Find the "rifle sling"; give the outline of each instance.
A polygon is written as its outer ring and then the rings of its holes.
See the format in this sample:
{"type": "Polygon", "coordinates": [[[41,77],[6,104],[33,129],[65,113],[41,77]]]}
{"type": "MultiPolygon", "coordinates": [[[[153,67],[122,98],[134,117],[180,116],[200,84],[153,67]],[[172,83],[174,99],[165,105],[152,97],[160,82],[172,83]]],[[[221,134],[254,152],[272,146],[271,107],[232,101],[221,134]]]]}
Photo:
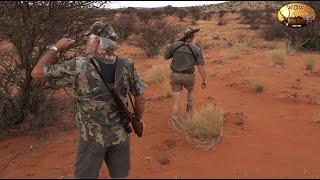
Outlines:
{"type": "Polygon", "coordinates": [[[118,107],[124,114],[126,116],[127,120],[132,120],[128,117],[130,112],[129,111],[123,103],[121,99],[120,99],[118,95],[116,95],[115,91],[111,88],[109,86],[105,81],[102,75],[102,74],[94,61],[93,58],[90,58],[90,62],[93,66],[101,79],[106,87],[107,87],[107,89],[110,93],[111,96],[118,107]]]}

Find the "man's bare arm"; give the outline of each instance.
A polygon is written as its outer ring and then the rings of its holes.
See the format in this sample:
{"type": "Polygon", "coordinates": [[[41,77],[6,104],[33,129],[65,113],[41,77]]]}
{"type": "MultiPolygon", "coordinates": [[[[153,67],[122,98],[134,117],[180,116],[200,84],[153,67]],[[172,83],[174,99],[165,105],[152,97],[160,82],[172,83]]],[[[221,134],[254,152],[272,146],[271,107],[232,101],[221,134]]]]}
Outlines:
{"type": "Polygon", "coordinates": [[[57,51],[51,50],[49,50],[41,57],[36,65],[33,70],[31,74],[32,78],[37,81],[43,81],[43,82],[47,81],[47,77],[44,75],[43,68],[44,68],[46,64],[52,64],[54,61],[56,54],[57,56],[57,51]]]}
{"type": "Polygon", "coordinates": [[[203,89],[206,88],[207,83],[207,79],[205,70],[204,65],[197,65],[198,69],[203,81],[202,82],[202,87],[203,89]]]}
{"type": "Polygon", "coordinates": [[[145,107],[145,98],[143,94],[141,95],[135,96],[135,112],[137,116],[141,119],[143,115],[145,107]]]}
{"type": "MultiPolygon", "coordinates": [[[[51,64],[53,63],[58,52],[54,50],[49,50],[41,57],[36,65],[33,70],[31,74],[32,78],[38,81],[46,81],[47,79],[48,78],[44,75],[43,68],[44,68],[46,64],[51,64]]],[[[66,48],[70,46],[70,45],[75,41],[69,38],[62,38],[55,44],[55,48],[56,46],[58,50],[61,50],[66,48]]]]}

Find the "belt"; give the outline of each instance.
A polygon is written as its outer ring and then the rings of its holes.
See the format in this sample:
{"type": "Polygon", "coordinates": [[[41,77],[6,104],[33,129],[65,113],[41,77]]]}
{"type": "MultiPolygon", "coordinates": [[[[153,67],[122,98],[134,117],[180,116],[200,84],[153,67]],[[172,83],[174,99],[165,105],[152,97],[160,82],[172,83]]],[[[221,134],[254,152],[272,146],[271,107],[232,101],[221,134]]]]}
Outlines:
{"type": "Polygon", "coordinates": [[[173,71],[173,73],[187,74],[192,74],[195,72],[188,70],[184,70],[186,71],[173,71]]]}

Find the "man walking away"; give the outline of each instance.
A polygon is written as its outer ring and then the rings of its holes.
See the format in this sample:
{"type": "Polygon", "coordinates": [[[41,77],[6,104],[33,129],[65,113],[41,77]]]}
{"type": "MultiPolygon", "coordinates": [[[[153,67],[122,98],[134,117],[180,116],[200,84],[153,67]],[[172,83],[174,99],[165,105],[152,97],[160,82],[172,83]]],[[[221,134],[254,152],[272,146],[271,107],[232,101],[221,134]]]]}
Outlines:
{"type": "Polygon", "coordinates": [[[195,65],[197,66],[200,74],[202,78],[202,89],[206,88],[207,80],[204,65],[204,61],[201,50],[198,46],[193,43],[195,33],[199,31],[200,29],[193,28],[189,27],[185,31],[183,38],[173,43],[166,51],[164,55],[164,59],[168,59],[173,58],[170,67],[172,71],[170,78],[171,80],[170,84],[174,95],[174,101],[172,109],[172,124],[175,129],[181,122],[179,119],[179,103],[181,92],[184,86],[188,90],[187,101],[186,115],[192,112],[193,96],[195,81],[195,74],[194,76],[195,65]]]}

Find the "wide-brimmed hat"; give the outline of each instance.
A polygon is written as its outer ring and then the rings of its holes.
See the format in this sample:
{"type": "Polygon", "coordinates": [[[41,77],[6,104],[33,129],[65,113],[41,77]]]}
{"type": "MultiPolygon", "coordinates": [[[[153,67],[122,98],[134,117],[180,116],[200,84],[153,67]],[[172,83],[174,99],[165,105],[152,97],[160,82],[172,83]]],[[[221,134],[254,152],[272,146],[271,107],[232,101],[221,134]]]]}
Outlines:
{"type": "Polygon", "coordinates": [[[183,39],[184,38],[190,37],[190,35],[195,33],[201,30],[199,29],[201,28],[197,28],[189,27],[185,30],[184,35],[183,39]]]}

